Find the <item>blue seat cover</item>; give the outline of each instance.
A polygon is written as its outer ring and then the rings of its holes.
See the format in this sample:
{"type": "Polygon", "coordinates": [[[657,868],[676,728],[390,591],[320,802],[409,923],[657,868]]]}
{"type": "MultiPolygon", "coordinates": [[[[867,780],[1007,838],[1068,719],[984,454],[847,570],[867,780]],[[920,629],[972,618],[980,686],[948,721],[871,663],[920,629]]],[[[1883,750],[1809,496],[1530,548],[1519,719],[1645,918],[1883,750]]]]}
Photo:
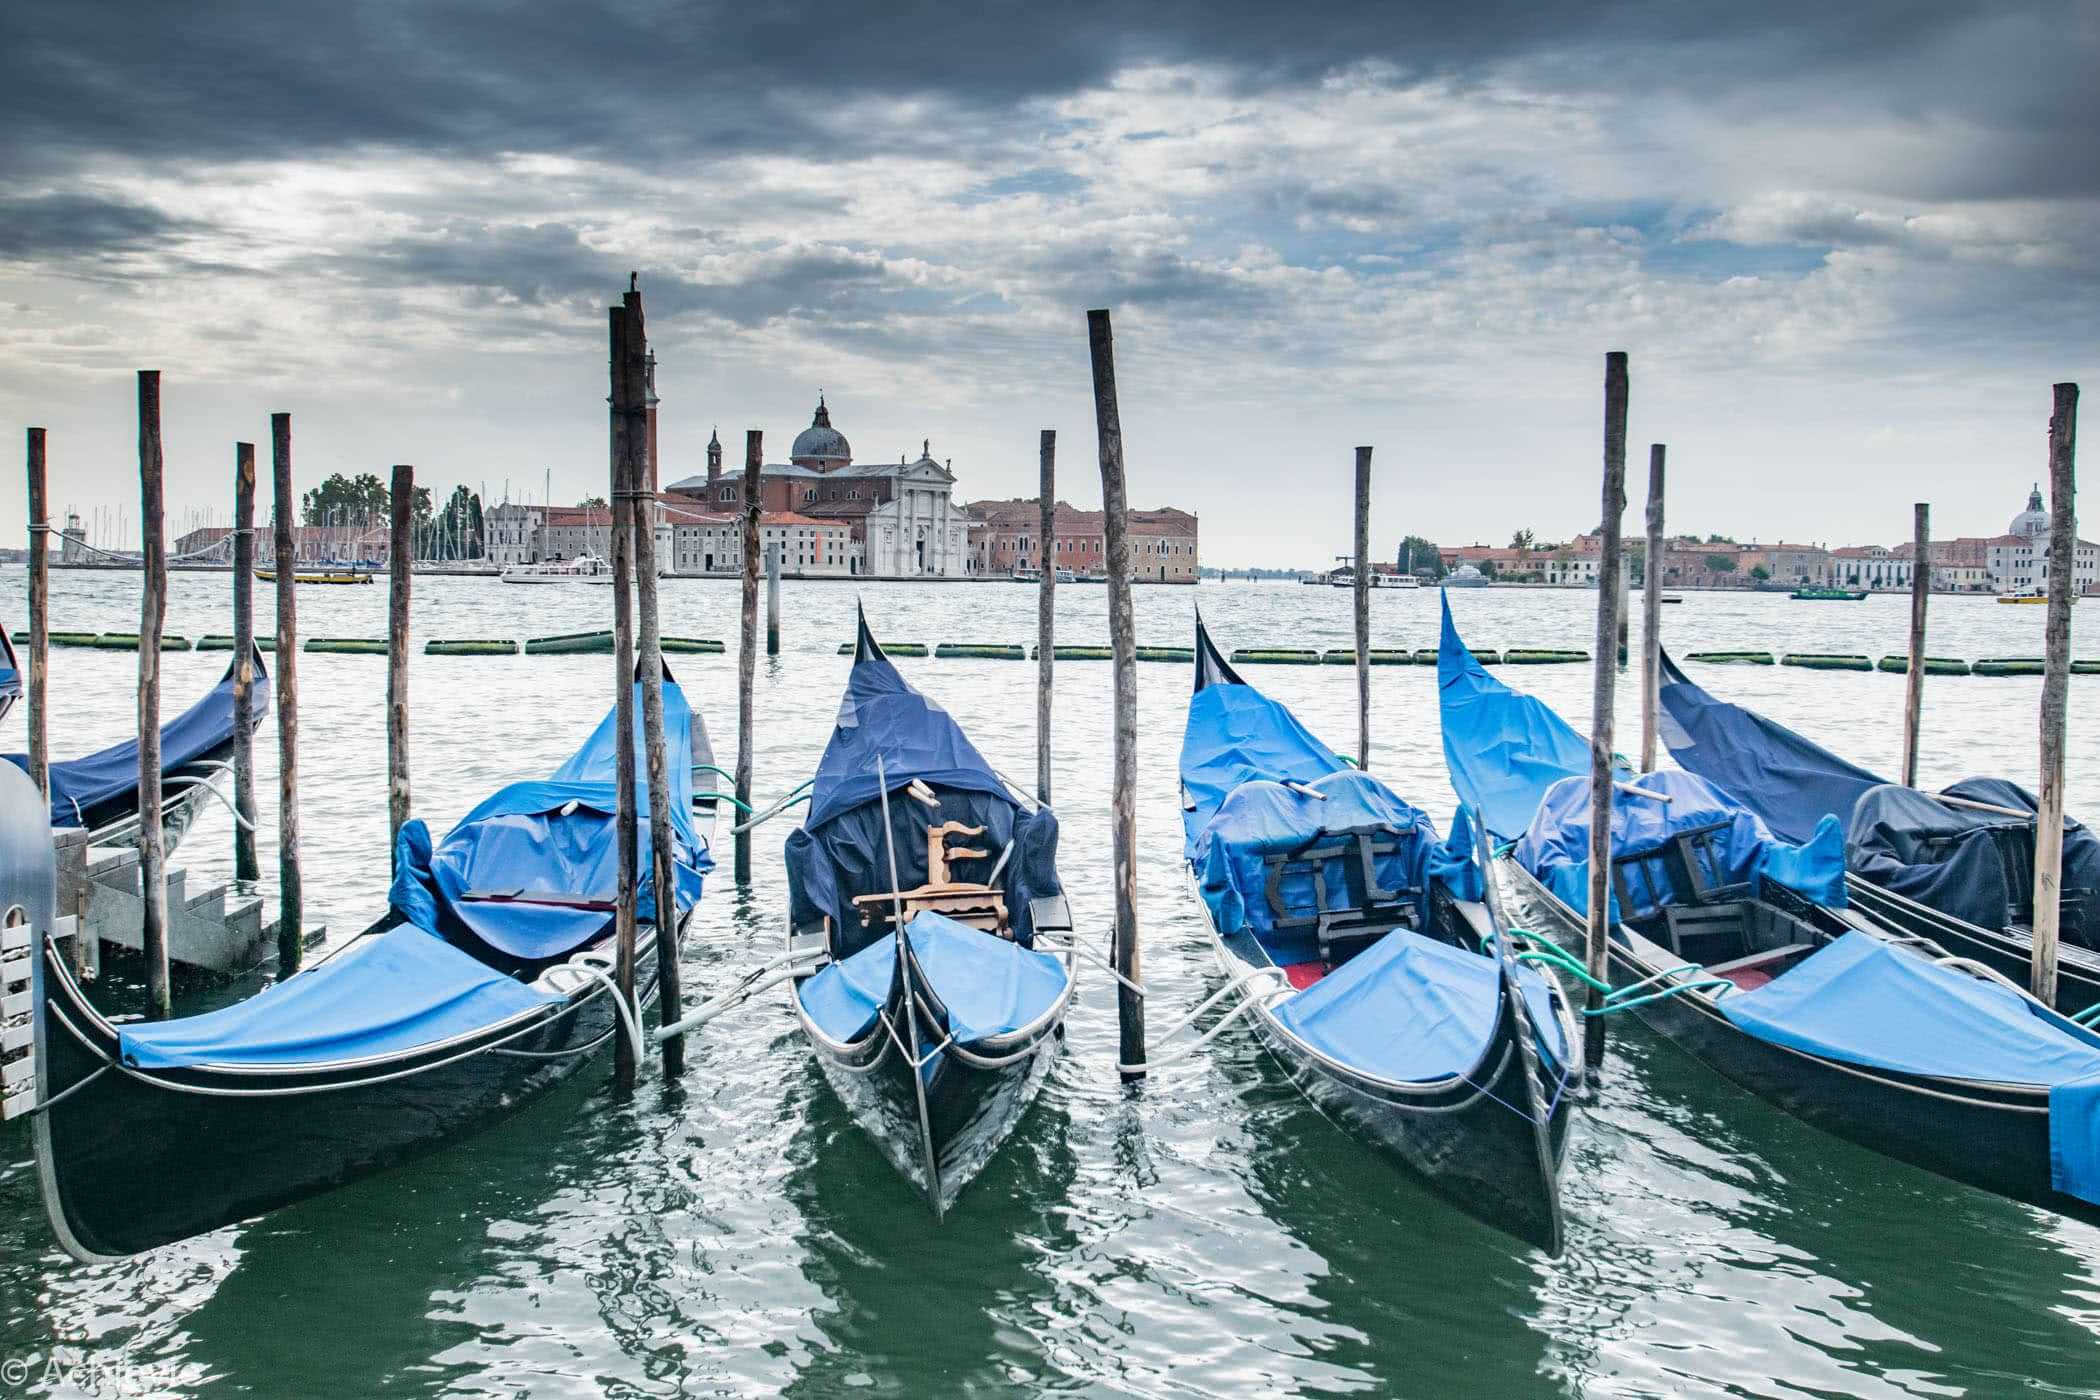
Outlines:
{"type": "MultiPolygon", "coordinates": [[[[1065,993],[1067,981],[1066,967],[1052,954],[1026,948],[931,911],[915,915],[908,928],[912,951],[933,992],[948,1010],[949,1022],[942,1030],[964,1046],[1014,1031],[1038,1021],[1065,993]]],[[[893,933],[803,981],[799,995],[812,1021],[831,1039],[851,1043],[870,1033],[894,986],[897,955],[893,933]]]]}
{"type": "MultiPolygon", "coordinates": [[[[1495,961],[1399,928],[1305,990],[1295,993],[1276,1011],[1278,1021],[1328,1059],[1391,1082],[1429,1082],[1471,1072],[1487,1049],[1499,1008],[1500,970],[1495,961]]],[[[1527,968],[1516,973],[1535,1032],[1551,1060],[1565,1064],[1567,1052],[1544,978],[1527,968]]]]}
{"type": "Polygon", "coordinates": [[[385,933],[363,937],[337,955],[236,1005],[191,1017],[122,1027],[119,1048],[125,1063],[147,1069],[201,1066],[296,1066],[396,1055],[467,1034],[564,999],[500,974],[422,928],[403,924],[385,933]]]}

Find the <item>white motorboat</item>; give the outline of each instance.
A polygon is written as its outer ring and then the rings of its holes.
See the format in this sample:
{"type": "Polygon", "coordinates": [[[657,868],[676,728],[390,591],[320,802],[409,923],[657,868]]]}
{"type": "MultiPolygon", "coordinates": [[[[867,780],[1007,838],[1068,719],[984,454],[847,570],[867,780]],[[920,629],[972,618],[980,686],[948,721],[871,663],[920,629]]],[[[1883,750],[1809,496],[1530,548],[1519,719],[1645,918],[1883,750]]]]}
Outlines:
{"type": "Polygon", "coordinates": [[[587,553],[568,560],[516,565],[506,567],[501,575],[501,582],[517,584],[547,584],[571,582],[587,582],[609,584],[612,576],[609,564],[601,557],[587,553]]]}

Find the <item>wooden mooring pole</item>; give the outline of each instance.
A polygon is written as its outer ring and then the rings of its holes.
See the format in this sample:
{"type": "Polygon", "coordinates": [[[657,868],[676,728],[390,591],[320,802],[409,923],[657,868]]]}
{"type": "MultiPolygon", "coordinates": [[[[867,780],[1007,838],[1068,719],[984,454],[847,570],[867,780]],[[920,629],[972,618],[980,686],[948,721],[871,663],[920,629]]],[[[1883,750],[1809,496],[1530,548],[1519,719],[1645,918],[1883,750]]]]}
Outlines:
{"type": "MultiPolygon", "coordinates": [[[[625,370],[632,356],[628,310],[625,304],[609,308],[611,386],[610,543],[614,613],[615,687],[615,763],[617,860],[615,929],[617,994],[626,1007],[634,1008],[638,839],[635,782],[634,712],[635,670],[633,606],[633,487],[628,470],[634,456],[632,440],[638,426],[625,370]]],[[[615,1035],[614,1087],[619,1094],[631,1091],[638,1075],[635,1048],[624,1032],[615,1035]]]]}
{"type": "Polygon", "coordinates": [[[1044,428],[1039,439],[1039,551],[1037,734],[1037,798],[1046,807],[1052,800],[1052,706],[1054,673],[1055,507],[1055,463],[1056,431],[1044,428]]]}
{"type": "MultiPolygon", "coordinates": [[[[629,422],[625,442],[628,458],[625,469],[631,501],[630,526],[633,532],[640,634],[639,656],[650,823],[651,875],[654,911],[653,924],[659,1000],[659,1024],[668,1025],[680,1019],[682,1002],[679,969],[679,914],[673,848],[672,803],[665,732],[664,699],[655,531],[657,501],[647,485],[655,479],[647,429],[646,408],[655,398],[641,293],[631,288],[623,302],[627,320],[623,367],[629,422]]],[[[661,1044],[662,1066],[667,1077],[683,1073],[685,1040],[682,1035],[667,1037],[661,1044]]]]}
{"type": "Polygon", "coordinates": [[[255,712],[254,535],[256,476],[254,444],[237,441],[235,459],[233,548],[234,708],[233,764],[234,768],[234,879],[252,885],[261,878],[255,821],[257,808],[254,782],[253,717],[255,712]]]}
{"type": "Polygon", "coordinates": [[[1605,1046],[1604,994],[1596,984],[1608,982],[1611,917],[1611,833],[1614,786],[1614,718],[1616,667],[1613,656],[1620,618],[1621,525],[1625,502],[1624,484],[1629,378],[1626,352],[1616,351],[1606,354],[1604,457],[1592,722],[1588,914],[1586,964],[1593,982],[1586,994],[1585,1056],[1591,1066],[1602,1062],[1605,1046]]]}
{"type": "Polygon", "coordinates": [[[1643,716],[1641,768],[1644,773],[1655,771],[1658,754],[1659,697],[1661,674],[1661,649],[1662,567],[1665,508],[1665,444],[1651,444],[1645,522],[1643,620],[1643,716]]]}
{"type": "Polygon", "coordinates": [[[397,464],[393,468],[389,502],[390,524],[388,665],[387,704],[389,852],[393,852],[402,826],[410,819],[411,801],[409,765],[409,637],[413,554],[414,480],[413,465],[397,464]]]}
{"type": "Polygon", "coordinates": [[[1110,630],[1114,671],[1112,797],[1113,879],[1115,906],[1114,964],[1119,977],[1120,1070],[1126,1080],[1143,1077],[1146,1071],[1145,1016],[1142,970],[1136,909],[1136,663],[1127,535],[1127,490],[1114,367],[1113,336],[1109,310],[1088,311],[1089,340],[1102,487],[1110,630]]]}
{"type": "Polygon", "coordinates": [[[149,1018],[166,1018],[172,1010],[167,940],[166,864],[163,832],[160,717],[160,651],[165,620],[167,575],[164,533],[164,492],[159,371],[141,370],[137,375],[143,577],[141,619],[138,641],[138,840],[142,920],[142,950],[146,966],[149,1018]]]}
{"type": "Polygon", "coordinates": [[[780,585],[782,565],[782,545],[778,540],[765,545],[766,606],[766,655],[778,656],[780,644],[780,585]]]}
{"type": "Polygon", "coordinates": [[[1914,508],[1914,545],[1902,758],[1902,784],[1914,788],[1917,783],[1925,660],[1927,618],[1931,576],[1929,508],[1928,503],[1915,503],[1914,508]]]}
{"type": "Polygon", "coordinates": [[[2071,612],[2076,586],[2075,442],[2079,388],[2074,382],[2054,385],[2054,405],[2049,436],[2051,508],[2044,679],[2040,712],[2040,779],[2034,859],[2032,993],[2045,1005],[2053,1005],[2057,974],[2064,816],[2064,792],[2071,612]]]}
{"type": "Polygon", "coordinates": [[[279,757],[279,888],[278,971],[280,979],[298,971],[303,961],[303,889],[301,881],[298,787],[297,646],[294,522],[299,505],[292,478],[290,414],[280,412],[271,415],[273,474],[273,560],[277,616],[274,657],[279,757]]]}
{"type": "MultiPolygon", "coordinates": [[[[760,556],[762,472],[762,432],[747,430],[746,457],[742,494],[742,593],[739,658],[738,744],[734,793],[743,811],[749,809],[753,776],[753,737],[758,589],[760,556]]],[[[734,879],[739,886],[750,884],[752,836],[748,830],[734,835],[734,879]]]]}
{"type": "Polygon", "coordinates": [[[1369,529],[1370,477],[1373,447],[1365,445],[1355,448],[1354,501],[1354,579],[1353,601],[1356,679],[1359,707],[1358,764],[1360,769],[1368,770],[1370,743],[1369,596],[1370,586],[1369,529]]]}
{"type": "Polygon", "coordinates": [[[28,605],[30,616],[30,644],[27,681],[28,773],[48,805],[49,797],[49,772],[47,695],[49,642],[48,619],[49,583],[48,543],[51,530],[48,514],[46,467],[46,429],[33,426],[26,431],[29,527],[28,605]]]}

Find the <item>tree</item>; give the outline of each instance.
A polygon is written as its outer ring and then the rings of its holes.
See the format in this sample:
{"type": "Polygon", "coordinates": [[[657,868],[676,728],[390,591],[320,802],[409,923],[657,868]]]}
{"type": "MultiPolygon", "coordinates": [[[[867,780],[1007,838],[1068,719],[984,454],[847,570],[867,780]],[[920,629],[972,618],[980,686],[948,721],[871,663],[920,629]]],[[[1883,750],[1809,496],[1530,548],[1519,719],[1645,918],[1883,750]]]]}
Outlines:
{"type": "Polygon", "coordinates": [[[318,487],[305,493],[301,503],[302,522],[309,527],[337,524],[363,526],[386,523],[390,517],[389,489],[376,474],[364,473],[353,479],[339,473],[331,475],[318,487]]]}
{"type": "Polygon", "coordinates": [[[1419,535],[1408,535],[1401,541],[1397,561],[1401,572],[1411,574],[1427,574],[1433,579],[1441,579],[1447,572],[1442,564],[1439,550],[1434,543],[1419,535]]]}
{"type": "Polygon", "coordinates": [[[1707,537],[1705,543],[1712,544],[1733,544],[1737,543],[1733,538],[1717,534],[1710,533],[1707,537]]]}
{"type": "Polygon", "coordinates": [[[436,520],[438,558],[476,558],[481,556],[481,509],[479,498],[463,484],[457,486],[436,520]]]}
{"type": "Polygon", "coordinates": [[[1706,555],[1704,559],[1705,566],[1709,572],[1716,574],[1730,574],[1736,572],[1738,567],[1737,561],[1733,556],[1717,553],[1706,555]]]}
{"type": "Polygon", "coordinates": [[[1533,531],[1528,528],[1523,528],[1514,532],[1511,542],[1511,548],[1529,551],[1533,546],[1535,536],[1533,531]]]}
{"type": "Polygon", "coordinates": [[[1751,577],[1759,582],[1766,582],[1772,577],[1770,572],[1764,565],[1757,565],[1752,568],[1750,572],[1751,577]]]}
{"type": "Polygon", "coordinates": [[[607,508],[607,502],[605,497],[598,495],[585,496],[578,504],[578,507],[584,509],[601,510],[607,508]]]}
{"type": "Polygon", "coordinates": [[[1629,573],[1629,585],[1641,585],[1645,583],[1646,539],[1625,541],[1625,558],[1629,573]]]}

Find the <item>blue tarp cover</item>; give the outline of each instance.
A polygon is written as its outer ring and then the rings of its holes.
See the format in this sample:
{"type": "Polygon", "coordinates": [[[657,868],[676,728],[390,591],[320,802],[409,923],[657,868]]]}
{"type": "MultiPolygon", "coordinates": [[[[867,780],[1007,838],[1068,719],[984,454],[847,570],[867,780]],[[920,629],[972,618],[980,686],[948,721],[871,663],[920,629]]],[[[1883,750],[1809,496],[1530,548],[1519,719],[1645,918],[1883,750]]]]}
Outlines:
{"type": "MultiPolygon", "coordinates": [[[[1393,1082],[1426,1082],[1467,1073],[1477,1065],[1492,1036],[1500,1000],[1500,969],[1495,961],[1399,928],[1280,1006],[1276,1018],[1294,1034],[1329,1059],[1393,1082]]],[[[1566,1051],[1544,978],[1527,968],[1516,973],[1536,1034],[1554,1062],[1566,1063],[1566,1051]]]]}
{"type": "MultiPolygon", "coordinates": [[[[1947,804],[1914,789],[1890,785],[1868,789],[1853,809],[1847,831],[1849,868],[1869,882],[1986,929],[2003,929],[2016,922],[2015,911],[2032,905],[2034,822],[1947,804]],[[2002,837],[2018,852],[2010,858],[1998,843],[2002,837]]],[[[2080,822],[2066,817],[2059,888],[2066,896],[2060,906],[2062,937],[2088,948],[2100,942],[2100,841],[2080,822]]],[[[1945,795],[2032,814],[2039,808],[2034,795],[2004,779],[1970,778],[1943,789],[1945,795]]]]}
{"type": "MultiPolygon", "coordinates": [[[[1778,883],[1827,908],[1846,906],[1843,836],[1835,818],[1825,818],[1808,844],[1797,846],[1775,837],[1758,817],[1705,779],[1682,771],[1662,770],[1630,780],[1634,786],[1669,798],[1666,804],[1617,793],[1611,805],[1612,851],[1615,862],[1658,850],[1680,834],[1720,825],[1706,852],[1713,860],[1703,871],[1710,885],[1778,883]]],[[[1552,787],[1512,853],[1517,861],[1577,912],[1588,911],[1590,806],[1589,777],[1563,779],[1552,787]]],[[[1613,895],[1613,919],[1643,918],[1678,900],[1678,894],[1650,863],[1623,869],[1627,890],[1639,907],[1621,911],[1613,895]]]]}
{"type": "MultiPolygon", "coordinates": [[[[907,926],[912,952],[931,989],[946,1008],[949,1022],[941,1031],[965,1046],[1017,1030],[1038,1020],[1064,995],[1068,978],[1063,963],[1048,953],[1029,949],[933,912],[921,912],[907,926]]],[[[831,964],[801,984],[800,996],[812,1020],[833,1040],[855,1042],[874,1028],[877,1013],[890,1000],[898,958],[892,933],[847,958],[831,964]]]]}
{"type": "Polygon", "coordinates": [[[1006,795],[1006,788],[947,711],[910,686],[887,658],[877,654],[860,659],[853,665],[831,737],[819,762],[805,825],[812,828],[878,795],[877,758],[881,757],[892,793],[916,777],[932,785],[1006,795]]]}
{"type": "MultiPolygon", "coordinates": [[[[136,736],[85,757],[50,764],[51,821],[54,827],[81,825],[81,815],[98,805],[134,792],[138,781],[138,746],[136,736]]],[[[231,664],[218,685],[161,729],[162,770],[164,774],[193,762],[231,741],[234,731],[234,671],[231,664]]],[[[258,724],[267,713],[271,694],[259,650],[253,655],[255,683],[251,692],[251,720],[258,724]]],[[[6,759],[27,771],[27,755],[7,754],[6,759]]]]}
{"type": "MultiPolygon", "coordinates": [[[[1197,838],[1193,863],[1200,892],[1222,934],[1251,929],[1278,963],[1310,961],[1319,956],[1315,929],[1277,931],[1267,896],[1268,857],[1296,852],[1320,840],[1362,833],[1393,841],[1399,849],[1374,861],[1381,888],[1418,890],[1418,914],[1427,921],[1429,880],[1440,879],[1457,898],[1479,900],[1484,886],[1463,809],[1450,841],[1439,841],[1433,822],[1370,774],[1342,768],[1308,784],[1326,800],[1262,779],[1247,780],[1227,795],[1197,838]]],[[[1318,903],[1311,870],[1289,872],[1279,883],[1279,896],[1293,915],[1317,915],[1318,903]]],[[[1339,857],[1322,862],[1330,903],[1336,903],[1354,859],[1339,857]]],[[[1242,688],[1212,686],[1205,691],[1242,688]]]]}
{"type": "Polygon", "coordinates": [[[0,625],[0,716],[5,714],[8,702],[21,696],[23,683],[18,660],[3,625],[0,625]]]}
{"type": "MultiPolygon", "coordinates": [[[[404,824],[397,841],[391,904],[406,920],[451,934],[462,929],[502,954],[529,961],[563,955],[602,931],[612,915],[603,910],[461,898],[467,893],[542,892],[612,901],[617,895],[618,861],[615,710],[608,713],[584,745],[547,780],[509,784],[478,805],[435,845],[420,819],[404,824]]],[[[662,692],[678,908],[689,908],[697,899],[712,858],[691,824],[691,778],[696,722],[680,687],[667,681],[662,692]]],[[[656,907],[648,833],[647,765],[637,762],[639,918],[654,920],[656,907]]],[[[643,753],[641,687],[637,683],[633,714],[638,755],[643,753]]]]}
{"type": "Polygon", "coordinates": [[[1193,809],[1184,810],[1184,859],[1195,860],[1198,838],[1228,795],[1252,780],[1314,782],[1347,766],[1287,709],[1249,684],[1211,683],[1195,694],[1189,706],[1180,761],[1180,777],[1187,801],[1194,801],[1193,809]]]}
{"type": "Polygon", "coordinates": [[[363,937],[337,955],[234,1006],[192,1017],[122,1026],[119,1049],[125,1062],[143,1068],[199,1066],[279,1066],[357,1060],[402,1053],[456,1037],[562,1000],[499,973],[423,929],[402,924],[385,933],[363,937]]]}
{"type": "Polygon", "coordinates": [[[1740,706],[1719,700],[1691,682],[1665,655],[1658,731],[1678,765],[1710,780],[1760,816],[1774,833],[1789,841],[1806,842],[1826,814],[1846,823],[1857,801],[1866,790],[1886,781],[1789,729],[1740,706]]]}
{"type": "Polygon", "coordinates": [[[1488,674],[1457,635],[1447,595],[1442,598],[1442,621],[1438,668],[1439,700],[1443,745],[1451,781],[1461,800],[1475,810],[1489,834],[1500,840],[1514,840],[1525,830],[1550,786],[1566,777],[1590,772],[1589,743],[1540,700],[1511,689],[1488,674]]]}

